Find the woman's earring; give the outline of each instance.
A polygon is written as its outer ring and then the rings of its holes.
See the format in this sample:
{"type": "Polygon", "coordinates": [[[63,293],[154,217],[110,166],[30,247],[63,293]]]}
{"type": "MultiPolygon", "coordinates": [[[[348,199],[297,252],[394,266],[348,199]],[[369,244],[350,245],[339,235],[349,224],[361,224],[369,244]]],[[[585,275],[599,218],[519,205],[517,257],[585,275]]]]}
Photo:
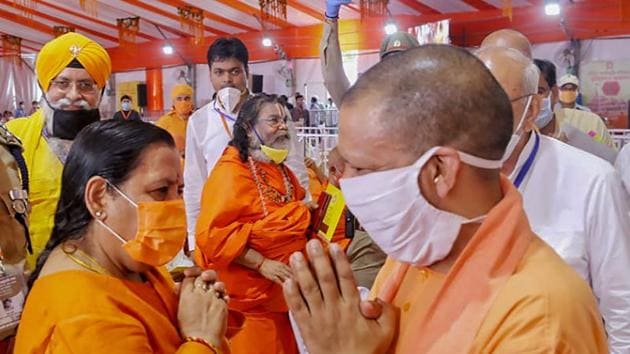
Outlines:
{"type": "Polygon", "coordinates": [[[96,217],[100,217],[99,218],[103,215],[102,211],[96,211],[95,213],[96,217]]]}

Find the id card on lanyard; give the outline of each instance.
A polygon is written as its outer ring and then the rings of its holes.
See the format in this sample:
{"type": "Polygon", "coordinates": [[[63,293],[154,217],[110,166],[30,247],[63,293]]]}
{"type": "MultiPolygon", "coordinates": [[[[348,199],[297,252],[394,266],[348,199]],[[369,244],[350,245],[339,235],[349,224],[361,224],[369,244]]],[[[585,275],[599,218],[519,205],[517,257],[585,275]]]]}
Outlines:
{"type": "Polygon", "coordinates": [[[236,122],[236,118],[229,115],[220,111],[217,107],[216,105],[216,101],[215,100],[213,109],[220,117],[225,131],[231,140],[233,138],[232,133],[227,123],[227,120],[229,120],[233,123],[236,122]]]}
{"type": "Polygon", "coordinates": [[[22,312],[27,291],[24,276],[23,262],[15,265],[9,264],[5,264],[2,258],[2,254],[0,249],[0,301],[2,301],[2,306],[0,306],[0,341],[15,334],[22,312]]]}
{"type": "Polygon", "coordinates": [[[536,156],[538,152],[540,143],[540,136],[534,132],[535,137],[535,141],[534,146],[530,154],[519,171],[514,181],[514,186],[518,189],[524,180],[531,168],[534,162],[536,156]]]}

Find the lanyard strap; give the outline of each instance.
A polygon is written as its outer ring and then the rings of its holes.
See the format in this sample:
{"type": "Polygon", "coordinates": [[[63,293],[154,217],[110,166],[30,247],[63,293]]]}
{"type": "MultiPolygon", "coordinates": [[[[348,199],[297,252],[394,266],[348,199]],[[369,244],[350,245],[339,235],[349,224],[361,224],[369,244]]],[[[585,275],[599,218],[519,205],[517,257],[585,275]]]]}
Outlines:
{"type": "Polygon", "coordinates": [[[237,121],[235,120],[237,119],[220,111],[216,106],[216,102],[215,100],[213,110],[217,113],[218,113],[222,121],[223,126],[225,130],[225,131],[231,140],[233,138],[232,133],[229,128],[227,123],[227,119],[233,122],[237,121]]]}
{"type": "Polygon", "coordinates": [[[231,131],[230,131],[225,118],[224,115],[219,112],[222,123],[225,131],[231,140],[233,137],[231,131]]]}
{"type": "Polygon", "coordinates": [[[124,120],[128,120],[132,112],[131,110],[127,112],[127,113],[126,115],[124,110],[121,110],[121,113],[124,119],[124,120]]]}
{"type": "Polygon", "coordinates": [[[515,188],[519,188],[532,166],[539,149],[540,139],[539,135],[534,132],[535,136],[535,143],[533,148],[530,154],[521,168],[518,173],[514,182],[515,188]]]}

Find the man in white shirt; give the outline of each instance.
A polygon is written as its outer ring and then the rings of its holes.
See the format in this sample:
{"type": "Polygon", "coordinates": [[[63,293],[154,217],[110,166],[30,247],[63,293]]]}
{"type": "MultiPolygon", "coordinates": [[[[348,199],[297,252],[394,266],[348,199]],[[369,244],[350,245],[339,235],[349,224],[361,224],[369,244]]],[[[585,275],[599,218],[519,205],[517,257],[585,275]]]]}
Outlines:
{"type": "Polygon", "coordinates": [[[621,178],[625,188],[628,193],[630,193],[630,144],[626,144],[620,151],[618,155],[615,162],[615,166],[621,178]]]}
{"type": "MultiPolygon", "coordinates": [[[[542,59],[534,59],[534,63],[540,71],[540,77],[538,85],[538,94],[541,99],[541,105],[539,113],[535,121],[535,125],[539,128],[540,133],[552,137],[556,138],[570,145],[599,157],[608,161],[612,164],[615,160],[617,153],[616,149],[605,144],[595,140],[595,136],[591,136],[574,126],[568,121],[560,123],[560,119],[556,116],[568,116],[565,113],[567,109],[560,108],[554,109],[558,101],[558,90],[555,65],[550,61],[542,59]]],[[[574,116],[576,112],[585,113],[577,110],[571,110],[570,115],[574,116]]],[[[603,135],[610,137],[607,129],[603,135]]]]}
{"type": "MultiPolygon", "coordinates": [[[[188,246],[191,251],[195,246],[195,228],[200,208],[200,200],[204,184],[216,163],[232,138],[232,129],[241,106],[247,100],[249,93],[247,87],[248,65],[248,51],[244,44],[237,38],[217,38],[209,48],[207,57],[210,70],[210,79],[217,98],[199,109],[189,118],[186,139],[186,158],[184,172],[184,199],[186,207],[188,230],[188,246]]],[[[308,191],[309,180],[304,163],[303,153],[294,148],[285,162],[298,178],[302,186],[308,191]]],[[[297,142],[296,131],[291,123],[288,130],[293,144],[297,142]]]]}
{"type": "Polygon", "coordinates": [[[537,94],[538,71],[533,62],[512,48],[491,47],[482,49],[476,54],[488,67],[512,100],[515,129],[514,134],[516,144],[511,143],[506,152],[507,159],[502,170],[510,178],[523,194],[525,210],[534,231],[544,240],[589,283],[595,294],[607,331],[611,353],[630,353],[630,254],[630,227],[628,198],[614,169],[608,162],[556,140],[533,131],[534,121],[539,112],[540,98],[537,94]]]}

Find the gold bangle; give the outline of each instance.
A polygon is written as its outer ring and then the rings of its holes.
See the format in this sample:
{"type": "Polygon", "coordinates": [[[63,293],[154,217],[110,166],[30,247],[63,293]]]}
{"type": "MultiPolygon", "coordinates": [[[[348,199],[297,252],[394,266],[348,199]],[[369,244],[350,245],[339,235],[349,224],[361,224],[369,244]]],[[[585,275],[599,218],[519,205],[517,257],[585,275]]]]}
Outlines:
{"type": "Polygon", "coordinates": [[[184,338],[185,343],[186,342],[194,342],[202,344],[206,346],[211,350],[212,350],[214,354],[220,354],[220,351],[211,343],[204,339],[199,337],[188,336],[184,338]]]}

